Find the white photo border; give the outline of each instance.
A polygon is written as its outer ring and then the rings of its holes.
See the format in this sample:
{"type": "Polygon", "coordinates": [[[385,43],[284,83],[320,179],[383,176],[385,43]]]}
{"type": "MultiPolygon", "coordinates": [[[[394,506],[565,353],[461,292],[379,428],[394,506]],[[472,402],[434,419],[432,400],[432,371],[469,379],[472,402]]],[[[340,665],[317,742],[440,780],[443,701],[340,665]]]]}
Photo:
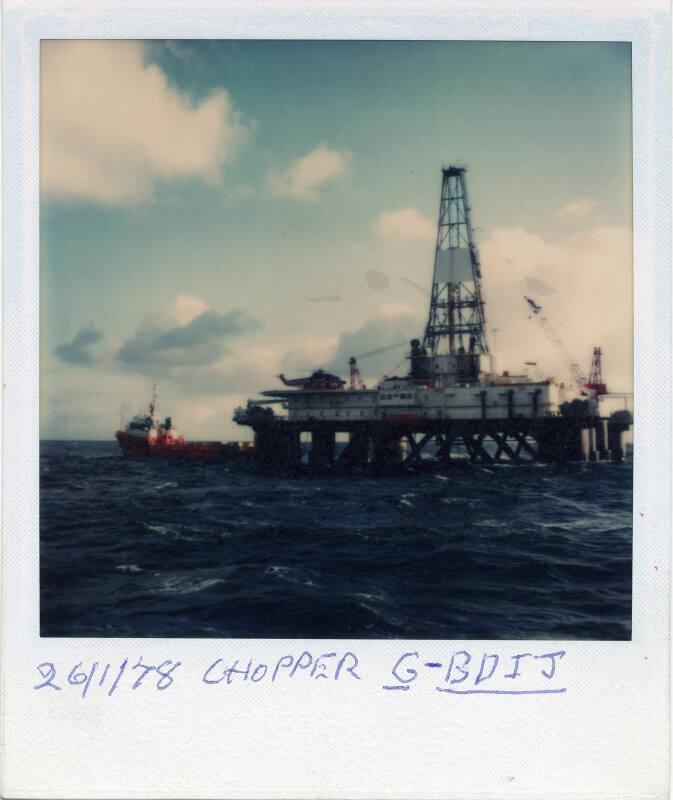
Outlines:
{"type": "MultiPolygon", "coordinates": [[[[169,10],[159,1],[112,0],[99,5],[73,0],[66,10],[47,0],[7,0],[3,15],[3,140],[4,368],[2,658],[3,796],[10,798],[316,798],[614,798],[664,798],[668,783],[670,546],[671,207],[670,20],[666,2],[551,3],[404,2],[244,3],[187,0],[169,10]],[[633,104],[635,383],[633,589],[633,637],[631,642],[546,642],[546,651],[564,650],[565,695],[544,697],[449,697],[429,691],[385,692],[380,689],[401,651],[422,651],[428,658],[457,649],[493,653],[495,642],[312,641],[164,639],[48,639],[39,637],[39,370],[39,40],[60,38],[293,38],[626,41],[632,42],[633,104]],[[142,656],[151,664],[169,658],[182,660],[184,678],[164,693],[122,692],[114,696],[34,691],[37,664],[116,661],[142,656]],[[366,679],[348,684],[325,681],[221,688],[202,684],[203,667],[224,654],[270,662],[303,651],[356,651],[366,679]]],[[[540,642],[502,641],[496,649],[505,655],[540,649],[540,642]]]]}

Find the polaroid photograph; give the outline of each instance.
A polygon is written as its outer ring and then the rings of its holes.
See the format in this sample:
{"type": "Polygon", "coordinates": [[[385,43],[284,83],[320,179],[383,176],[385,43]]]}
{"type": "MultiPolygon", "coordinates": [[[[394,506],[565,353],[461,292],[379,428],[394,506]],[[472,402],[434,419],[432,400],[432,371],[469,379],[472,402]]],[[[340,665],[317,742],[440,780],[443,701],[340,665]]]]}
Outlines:
{"type": "Polygon", "coordinates": [[[4,290],[2,796],[9,798],[614,798],[669,797],[670,411],[670,166],[670,12],[666,3],[548,6],[456,3],[335,5],[189,3],[167,12],[158,2],[55,5],[14,0],[3,10],[4,290]]]}

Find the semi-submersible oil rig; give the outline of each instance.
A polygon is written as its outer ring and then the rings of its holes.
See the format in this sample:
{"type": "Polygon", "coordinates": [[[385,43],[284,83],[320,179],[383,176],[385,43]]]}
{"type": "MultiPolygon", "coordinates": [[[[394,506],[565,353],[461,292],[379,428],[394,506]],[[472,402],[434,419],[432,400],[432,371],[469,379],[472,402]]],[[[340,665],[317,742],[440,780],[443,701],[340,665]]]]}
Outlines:
{"type": "MultiPolygon", "coordinates": [[[[460,462],[494,463],[561,462],[623,458],[622,436],[632,423],[629,411],[617,411],[608,418],[600,416],[598,396],[607,392],[595,370],[588,380],[574,373],[575,385],[566,387],[554,379],[533,381],[526,375],[496,374],[487,342],[481,268],[471,224],[464,167],[451,166],[442,170],[442,187],[430,306],[423,339],[411,340],[409,373],[403,377],[386,377],[374,388],[364,388],[354,357],[350,359],[350,383],[321,369],[306,378],[288,380],[280,376],[285,388],[260,392],[268,399],[248,402],[247,407],[236,409],[233,420],[254,430],[256,461],[265,465],[289,469],[305,462],[309,467],[442,468],[460,462]]],[[[535,316],[542,311],[535,301],[525,297],[535,316]]]]}

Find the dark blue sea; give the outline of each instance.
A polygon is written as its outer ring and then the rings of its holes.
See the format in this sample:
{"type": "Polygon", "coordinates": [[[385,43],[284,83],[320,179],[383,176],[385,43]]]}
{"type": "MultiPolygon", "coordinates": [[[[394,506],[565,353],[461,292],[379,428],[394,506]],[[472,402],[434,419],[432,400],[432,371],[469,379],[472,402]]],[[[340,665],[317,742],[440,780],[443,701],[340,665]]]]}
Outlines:
{"type": "Polygon", "coordinates": [[[444,473],[390,477],[358,476],[270,476],[242,463],[187,463],[123,458],[115,443],[42,442],[41,449],[41,635],[46,636],[475,639],[629,639],[631,635],[632,513],[632,469],[629,462],[561,466],[474,466],[444,473]]]}

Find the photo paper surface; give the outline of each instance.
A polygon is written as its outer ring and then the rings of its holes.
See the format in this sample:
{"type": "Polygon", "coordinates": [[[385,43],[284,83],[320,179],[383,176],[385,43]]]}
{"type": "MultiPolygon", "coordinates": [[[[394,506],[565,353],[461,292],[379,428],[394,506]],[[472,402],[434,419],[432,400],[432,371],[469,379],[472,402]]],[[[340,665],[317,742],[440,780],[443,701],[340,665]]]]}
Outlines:
{"type": "Polygon", "coordinates": [[[5,13],[5,306],[3,790],[6,797],[667,797],[668,787],[669,478],[667,342],[670,235],[666,132],[670,130],[666,8],[591,10],[528,9],[524,27],[516,8],[452,10],[371,6],[367,17],[337,6],[324,18],[306,8],[270,6],[258,13],[218,3],[162,17],[158,7],[53,10],[16,2],[5,13]]]}

